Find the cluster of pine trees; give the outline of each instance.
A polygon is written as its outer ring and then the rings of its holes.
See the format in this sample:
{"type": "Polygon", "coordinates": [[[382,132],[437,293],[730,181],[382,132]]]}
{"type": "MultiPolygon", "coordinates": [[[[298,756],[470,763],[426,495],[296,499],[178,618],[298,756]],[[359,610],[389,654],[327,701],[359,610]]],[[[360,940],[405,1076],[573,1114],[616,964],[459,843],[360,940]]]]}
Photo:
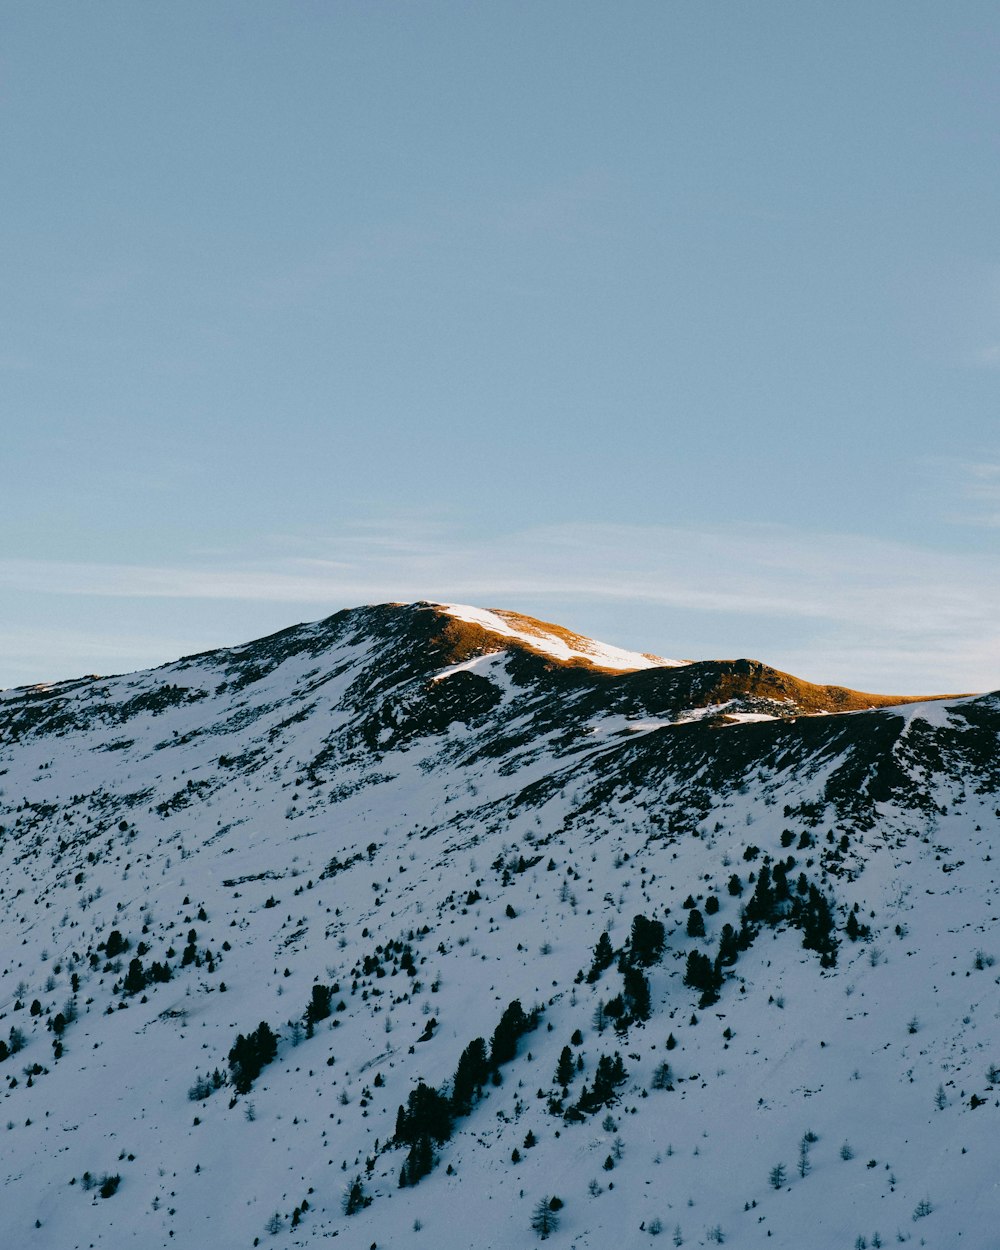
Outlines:
{"type": "Polygon", "coordinates": [[[148,969],[144,969],[141,958],[135,957],[130,962],[122,987],[125,994],[131,996],[141,992],[150,984],[164,983],[172,980],[172,973],[169,964],[153,961],[148,969]]]}
{"type": "Polygon", "coordinates": [[[837,949],[832,908],[827,898],[800,872],[793,891],[787,875],[795,866],[794,857],[790,856],[785,861],[779,860],[772,866],[766,862],[761,867],[753,894],[744,910],[745,922],[772,925],[785,920],[803,932],[803,946],[820,954],[822,967],[831,967],[836,963],[837,949]]]}
{"type": "Polygon", "coordinates": [[[256,1030],[246,1036],[239,1034],[228,1055],[228,1061],[231,1073],[232,1084],[239,1094],[247,1094],[264,1067],[276,1058],[278,1038],[267,1023],[262,1021],[256,1030]]]}
{"type": "Polygon", "coordinates": [[[602,1055],[598,1061],[592,1086],[584,1085],[576,1107],[580,1113],[591,1114],[608,1105],[615,1097],[615,1089],[626,1081],[627,1075],[620,1053],[616,1052],[613,1057],[602,1055]]]}
{"type": "Polygon", "coordinates": [[[400,1173],[400,1187],[414,1185],[431,1171],[435,1162],[435,1145],[441,1145],[450,1139],[455,1119],[470,1113],[488,1080],[499,1082],[499,1068],[516,1057],[518,1041],[526,1033],[537,1027],[540,1011],[525,1012],[519,1000],[513,1000],[505,1010],[492,1036],[489,1048],[483,1038],[474,1038],[462,1052],[452,1082],[438,1091],[421,1082],[409,1094],[406,1106],[400,1105],[397,1115],[394,1143],[410,1147],[400,1173]]]}
{"type": "MultiPolygon", "coordinates": [[[[753,893],[742,910],[739,930],[727,923],[722,928],[718,953],[714,959],[694,948],[687,956],[684,983],[701,992],[700,1007],[704,1008],[717,1002],[724,978],[724,969],[736,963],[740,952],[747,950],[756,938],[760,927],[787,923],[802,930],[804,947],[820,953],[822,967],[831,967],[836,963],[837,951],[833,912],[830,901],[800,872],[793,890],[787,875],[795,865],[794,857],[790,856],[773,864],[765,859],[758,874],[753,893]]],[[[705,937],[704,919],[690,896],[684,903],[690,908],[687,929],[688,936],[705,937]]],[[[729,893],[737,897],[743,887],[735,876],[729,883],[729,893]]],[[[855,931],[860,931],[854,916],[855,931]]]]}
{"type": "MultiPolygon", "coordinates": [[[[601,1031],[609,1019],[613,1022],[617,1032],[624,1033],[632,1023],[648,1020],[651,1010],[649,982],[643,970],[660,959],[665,942],[665,928],[661,921],[651,920],[640,914],[634,917],[628,941],[618,953],[618,969],[622,976],[623,986],[621,993],[599,1006],[597,1026],[601,1031]]],[[[595,983],[614,961],[615,955],[607,932],[602,932],[595,947],[591,968],[585,977],[588,983],[595,983]]]]}

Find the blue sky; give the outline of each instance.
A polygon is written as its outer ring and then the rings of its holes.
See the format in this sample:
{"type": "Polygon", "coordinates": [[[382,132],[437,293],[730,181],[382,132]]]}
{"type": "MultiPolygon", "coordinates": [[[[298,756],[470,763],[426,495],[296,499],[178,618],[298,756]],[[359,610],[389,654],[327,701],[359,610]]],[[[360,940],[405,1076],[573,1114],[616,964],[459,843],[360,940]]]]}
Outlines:
{"type": "Polygon", "coordinates": [[[756,656],[812,679],[901,692],[1000,687],[1000,247],[998,243],[1000,10],[991,3],[494,3],[49,3],[8,3],[0,16],[0,166],[3,170],[0,306],[0,686],[141,667],[370,600],[435,598],[524,610],[623,645],[677,657],[756,656]]]}

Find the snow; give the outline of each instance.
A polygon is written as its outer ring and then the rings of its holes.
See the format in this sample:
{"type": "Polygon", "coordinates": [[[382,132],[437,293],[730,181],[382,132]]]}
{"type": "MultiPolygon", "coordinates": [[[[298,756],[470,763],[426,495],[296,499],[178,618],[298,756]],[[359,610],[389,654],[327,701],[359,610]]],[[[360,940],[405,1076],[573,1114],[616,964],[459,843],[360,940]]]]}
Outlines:
{"type": "Polygon", "coordinates": [[[437,683],[459,672],[472,672],[487,678],[505,690],[511,690],[511,684],[506,671],[506,655],[503,651],[479,656],[448,667],[432,676],[432,681],[437,683]]]}
{"type": "Polygon", "coordinates": [[[541,623],[515,613],[492,611],[462,604],[435,604],[455,619],[474,624],[505,637],[514,638],[551,657],[562,662],[582,659],[597,667],[623,671],[634,671],[659,667],[679,667],[690,663],[626,650],[592,639],[562,631],[554,634],[541,623]]]}
{"type": "Polygon", "coordinates": [[[643,734],[659,729],[669,727],[677,722],[655,718],[634,718],[622,715],[611,715],[592,720],[587,724],[587,733],[603,736],[625,733],[634,734],[643,734]]]}
{"type": "MultiPolygon", "coordinates": [[[[995,1245],[997,1092],[985,1078],[998,1053],[997,781],[974,753],[949,770],[900,758],[925,805],[880,798],[870,825],[828,797],[851,748],[885,711],[811,722],[811,748],[734,769],[725,753],[765,735],[742,733],[735,702],[686,716],[738,718],[727,732],[659,733],[673,722],[651,713],[586,717],[546,687],[515,687],[500,651],[440,671],[387,678],[402,644],[369,634],[360,624],[328,639],[317,626],[301,630],[301,650],[262,646],[49,692],[66,717],[47,731],[9,719],[41,708],[22,690],[0,696],[0,1038],[23,1029],[25,1050],[0,1064],[0,1245],[62,1250],[128,1246],[309,1247],[328,1244],[443,1250],[525,1250],[533,1204],[554,1192],[565,1202],[552,1246],[572,1250],[645,1245],[653,1220],[662,1221],[662,1245],[707,1246],[716,1226],[733,1248],[849,1250],[858,1240],[985,1248],[995,1245]],[[440,1151],[440,1165],[414,1189],[397,1186],[403,1151],[383,1148],[416,1081],[445,1084],[470,1039],[489,1036],[512,998],[544,1008],[540,1025],[440,1151]],[[764,856],[788,857],[834,896],[842,941],[836,967],[824,970],[794,928],[765,929],[728,973],[719,1002],[702,1010],[682,974],[689,949],[714,956],[723,924],[737,925],[764,856]],[[621,948],[638,912],[665,921],[666,952],[648,971],[654,1013],[623,1036],[593,1026],[594,1008],[623,988],[614,965],[592,984],[583,976],[602,930],[621,948]],[[621,1052],[629,1077],[609,1111],[569,1125],[546,1108],[560,1051],[579,1027],[584,1068],[569,1093],[572,1101],[602,1053],[621,1052]],[[504,695],[489,715],[399,736],[426,689],[464,670],[488,678],[504,695]],[[186,1095],[197,1074],[226,1069],[229,1047],[264,1019],[281,1035],[278,1056],[243,1098],[227,1086],[200,1103],[186,1095]],[[141,941],[173,967],[173,980],[125,997],[119,983],[141,941]],[[353,975],[364,957],[400,937],[411,944],[418,974],[353,975]],[[315,982],[338,984],[343,1007],[296,1044],[294,1033],[315,982]],[[686,894],[720,901],[703,940],[686,937],[686,894]],[[713,762],[712,782],[693,780],[667,752],[688,740],[713,762]],[[344,1184],[361,1174],[373,1205],[349,1218],[340,1211],[344,1184]],[[55,1060],[49,1023],[75,997],[77,1012],[55,1060]],[[132,943],[116,971],[98,947],[115,927],[132,943]],[[83,1173],[122,1175],[113,1198],[83,1188],[83,1173]],[[872,936],[852,944],[841,929],[855,903],[872,936]],[[190,929],[215,965],[180,963],[190,929]],[[805,1131],[816,1133],[804,1178],[795,1167],[805,1131]],[[674,1090],[651,1088],[661,1061],[671,1062],[674,1090]],[[766,1178],[781,1161],[789,1178],[776,1192],[766,1178]],[[832,849],[845,832],[851,847],[837,860],[832,849]],[[745,894],[726,889],[736,872],[745,894]]],[[[958,700],[938,723],[939,703],[887,709],[936,732],[966,725],[958,700]]]]}
{"type": "MultiPolygon", "coordinates": [[[[738,700],[730,700],[723,703],[711,704],[687,710],[680,714],[674,724],[687,724],[718,717],[724,718],[724,722],[735,724],[771,721],[779,718],[771,714],[734,710],[743,706],[738,700]]],[[[806,715],[804,712],[797,715],[806,715]]]]}
{"type": "Polygon", "coordinates": [[[901,717],[906,723],[908,729],[914,720],[920,720],[935,728],[948,728],[953,726],[953,710],[975,701],[978,696],[966,696],[956,699],[924,701],[887,707],[883,710],[887,713],[901,717]]]}

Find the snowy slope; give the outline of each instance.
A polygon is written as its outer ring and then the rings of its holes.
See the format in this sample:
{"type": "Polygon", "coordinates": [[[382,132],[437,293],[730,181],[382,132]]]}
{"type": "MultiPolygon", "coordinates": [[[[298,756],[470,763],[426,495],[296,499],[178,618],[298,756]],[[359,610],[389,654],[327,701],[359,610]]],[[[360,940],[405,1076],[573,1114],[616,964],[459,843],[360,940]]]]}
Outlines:
{"type": "Polygon", "coordinates": [[[504,638],[516,639],[531,649],[563,662],[582,661],[594,667],[620,671],[633,671],[657,667],[678,667],[689,662],[665,659],[648,653],[632,652],[573,633],[561,627],[529,618],[517,613],[501,610],[486,610],[466,605],[446,604],[437,606],[454,619],[479,625],[485,630],[504,638]]]}
{"type": "Polygon", "coordinates": [[[0,1039],[23,1035],[23,1048],[2,1061],[0,1246],[311,1246],[334,1237],[359,1247],[509,1248],[535,1244],[531,1215],[544,1196],[563,1200],[551,1244],[585,1248],[654,1244],[840,1248],[901,1239],[931,1246],[995,1246],[998,1210],[995,1170],[1000,1071],[996,843],[1000,706],[995,695],[818,715],[886,700],[808,686],[751,661],[644,667],[573,634],[509,615],[422,603],[358,609],[231,650],[190,657],[151,672],[0,693],[0,1039]],[[461,1053],[477,1036],[489,1043],[513,999],[538,1020],[435,1149],[435,1167],[414,1186],[398,1185],[408,1148],[394,1143],[398,1109],[421,1082],[449,1094],[461,1053]],[[725,924],[738,931],[766,868],[788,878],[789,897],[752,922],[713,1002],[685,981],[691,950],[714,960],[725,924]],[[240,1094],[227,1061],[232,1045],[264,1021],[279,1035],[276,1056],[240,1094]],[[622,963],[649,983],[649,1017],[625,1026],[601,1011],[627,988],[622,963]],[[626,1076],[603,1107],[574,1112],[602,1057],[620,1055],[626,1076]],[[834,924],[821,950],[804,948],[801,910],[812,886],[834,924]],[[636,914],[664,923],[663,954],[641,965],[629,936],[636,914]],[[329,987],[331,1012],[306,1033],[305,1014],[317,985],[329,987]],[[358,1176],[371,1203],[346,1216],[343,1191],[358,1176]],[[565,1046],[582,1067],[563,1088],[554,1075],[565,1046]],[[590,972],[602,932],[615,952],[610,967],[590,972]],[[137,958],[143,981],[155,961],[170,980],[125,983],[137,958]],[[705,936],[689,936],[689,894],[704,922],[705,936]],[[565,656],[537,642],[542,633],[567,643],[565,656]]]}

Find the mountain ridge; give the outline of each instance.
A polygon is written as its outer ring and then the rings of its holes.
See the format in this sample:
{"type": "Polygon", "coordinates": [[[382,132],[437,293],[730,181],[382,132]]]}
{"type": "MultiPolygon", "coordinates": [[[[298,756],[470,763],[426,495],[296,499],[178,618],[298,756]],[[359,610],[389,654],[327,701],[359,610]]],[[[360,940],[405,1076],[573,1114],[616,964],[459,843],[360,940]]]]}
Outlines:
{"type": "MultiPolygon", "coordinates": [[[[318,622],[287,627],[250,642],[186,655],[161,665],[152,671],[228,655],[238,656],[276,647],[279,642],[322,633],[331,622],[385,618],[397,614],[414,625],[421,614],[440,623],[440,631],[414,629],[414,641],[424,643],[432,655],[446,658],[453,666],[500,650],[519,649],[564,666],[613,675],[646,672],[653,681],[664,678],[664,670],[692,669],[690,685],[696,690],[712,690],[712,677],[720,700],[727,691],[740,691],[741,684],[755,696],[771,698],[776,702],[794,702],[802,712],[863,710],[869,708],[975,696],[955,693],[900,695],[865,692],[847,686],[810,682],[755,659],[667,660],[648,652],[636,653],[602,643],[558,625],[504,609],[479,609],[464,605],[419,601],[412,603],[393,602],[343,610],[318,622]],[[600,663],[602,659],[619,663],[600,663]]],[[[98,674],[6,689],[0,696],[26,692],[57,692],[68,685],[104,679],[98,674]]],[[[674,673],[673,681],[689,675],[674,673]]]]}

